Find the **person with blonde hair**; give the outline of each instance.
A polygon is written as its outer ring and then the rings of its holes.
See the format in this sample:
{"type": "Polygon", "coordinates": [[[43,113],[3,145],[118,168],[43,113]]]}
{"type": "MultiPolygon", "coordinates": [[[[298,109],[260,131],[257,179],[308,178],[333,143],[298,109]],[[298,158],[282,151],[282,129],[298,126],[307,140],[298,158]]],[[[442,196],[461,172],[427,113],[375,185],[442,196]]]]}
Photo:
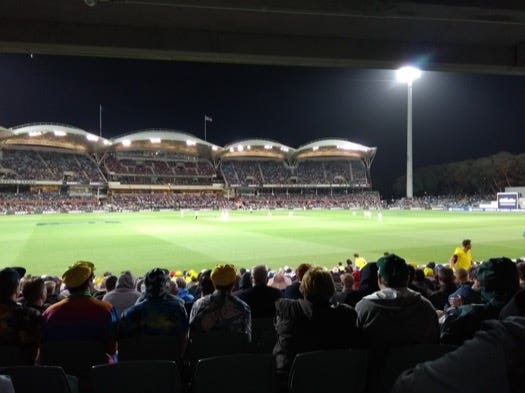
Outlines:
{"type": "Polygon", "coordinates": [[[279,380],[284,384],[291,365],[297,353],[326,349],[349,348],[359,343],[359,335],[356,326],[357,314],[353,308],[345,304],[331,305],[330,301],[335,293],[335,285],[331,273],[320,267],[311,267],[304,275],[301,281],[300,288],[302,299],[289,299],[283,298],[276,302],[276,314],[275,325],[277,336],[277,342],[273,351],[275,357],[279,380]]]}

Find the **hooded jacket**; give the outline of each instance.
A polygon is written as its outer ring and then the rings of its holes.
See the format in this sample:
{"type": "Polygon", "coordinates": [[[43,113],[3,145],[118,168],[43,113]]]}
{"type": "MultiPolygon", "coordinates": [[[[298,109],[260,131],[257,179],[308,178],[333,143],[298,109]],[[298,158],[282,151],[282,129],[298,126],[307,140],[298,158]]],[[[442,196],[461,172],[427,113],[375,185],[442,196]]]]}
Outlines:
{"type": "Polygon", "coordinates": [[[464,341],[473,337],[476,332],[480,329],[483,321],[485,320],[498,318],[500,312],[507,303],[509,302],[519,289],[519,283],[518,272],[515,263],[506,257],[492,258],[483,263],[478,270],[478,279],[480,284],[481,296],[481,304],[470,304],[449,310],[441,329],[441,342],[446,344],[461,345],[464,341]]]}
{"type": "Polygon", "coordinates": [[[457,349],[436,360],[419,364],[412,370],[405,372],[398,378],[392,393],[410,393],[414,392],[437,393],[445,392],[452,393],[483,392],[516,393],[525,392],[525,317],[510,317],[502,321],[491,320],[483,323],[481,330],[476,333],[473,339],[467,341],[457,349]]]}
{"type": "Polygon", "coordinates": [[[381,349],[417,344],[423,344],[438,343],[439,337],[439,329],[437,315],[431,303],[418,293],[403,286],[402,288],[386,288],[364,297],[356,306],[357,316],[357,326],[362,329],[369,346],[381,349]]]}
{"type": "Polygon", "coordinates": [[[124,272],[119,276],[115,290],[109,292],[104,296],[102,300],[106,301],[112,304],[115,308],[119,316],[121,315],[124,310],[134,305],[137,300],[141,295],[141,293],[135,290],[134,282],[134,278],[130,272],[124,272]]]}

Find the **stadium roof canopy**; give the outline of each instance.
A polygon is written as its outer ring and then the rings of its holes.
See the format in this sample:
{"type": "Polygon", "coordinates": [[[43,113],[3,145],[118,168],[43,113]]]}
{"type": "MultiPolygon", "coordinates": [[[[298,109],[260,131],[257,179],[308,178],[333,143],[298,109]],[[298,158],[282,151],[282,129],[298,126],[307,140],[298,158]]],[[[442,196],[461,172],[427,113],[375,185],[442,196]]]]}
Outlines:
{"type": "Polygon", "coordinates": [[[31,123],[9,128],[10,134],[0,140],[0,144],[5,145],[21,145],[57,148],[86,152],[92,152],[97,151],[112,143],[108,140],[76,127],[68,125],[56,123],[31,123]]]}
{"type": "Polygon", "coordinates": [[[286,159],[291,152],[295,151],[295,149],[275,141],[264,139],[250,139],[239,141],[226,145],[220,154],[221,158],[232,158],[253,157],[277,159],[286,159]]]}
{"type": "Polygon", "coordinates": [[[222,148],[201,139],[191,134],[175,130],[165,129],[148,129],[137,131],[117,137],[112,139],[112,144],[107,150],[120,151],[156,151],[171,152],[175,153],[208,158],[213,158],[222,148]]]}
{"type": "Polygon", "coordinates": [[[371,162],[376,154],[377,148],[375,147],[369,147],[351,142],[345,139],[336,139],[330,138],[316,141],[309,143],[298,148],[291,156],[292,159],[298,160],[310,158],[346,157],[352,159],[360,159],[371,162]]]}
{"type": "Polygon", "coordinates": [[[12,132],[9,130],[5,128],[0,126],[0,140],[1,140],[8,137],[12,135],[12,132]]]}

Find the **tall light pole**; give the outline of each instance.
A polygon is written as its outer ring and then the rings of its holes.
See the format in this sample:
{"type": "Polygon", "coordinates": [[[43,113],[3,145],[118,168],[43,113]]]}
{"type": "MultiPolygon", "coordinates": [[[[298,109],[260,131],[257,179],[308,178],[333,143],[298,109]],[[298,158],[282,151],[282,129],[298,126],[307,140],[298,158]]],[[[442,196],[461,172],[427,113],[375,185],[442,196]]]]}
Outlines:
{"type": "Polygon", "coordinates": [[[412,135],[412,87],[413,81],[419,78],[422,73],[420,69],[410,66],[405,66],[398,69],[396,73],[398,81],[407,84],[408,95],[407,108],[407,161],[406,184],[406,198],[413,198],[413,158],[412,135]]]}

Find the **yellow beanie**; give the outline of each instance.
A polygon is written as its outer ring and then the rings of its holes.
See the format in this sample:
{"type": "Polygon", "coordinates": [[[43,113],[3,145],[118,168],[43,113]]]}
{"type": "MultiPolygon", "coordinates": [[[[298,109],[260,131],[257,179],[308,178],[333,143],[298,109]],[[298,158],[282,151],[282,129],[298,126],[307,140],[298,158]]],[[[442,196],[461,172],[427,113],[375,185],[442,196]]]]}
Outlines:
{"type": "Polygon", "coordinates": [[[235,282],[236,278],[236,274],[234,266],[229,264],[220,264],[215,267],[212,271],[211,275],[211,279],[215,286],[227,286],[235,282]]]}

